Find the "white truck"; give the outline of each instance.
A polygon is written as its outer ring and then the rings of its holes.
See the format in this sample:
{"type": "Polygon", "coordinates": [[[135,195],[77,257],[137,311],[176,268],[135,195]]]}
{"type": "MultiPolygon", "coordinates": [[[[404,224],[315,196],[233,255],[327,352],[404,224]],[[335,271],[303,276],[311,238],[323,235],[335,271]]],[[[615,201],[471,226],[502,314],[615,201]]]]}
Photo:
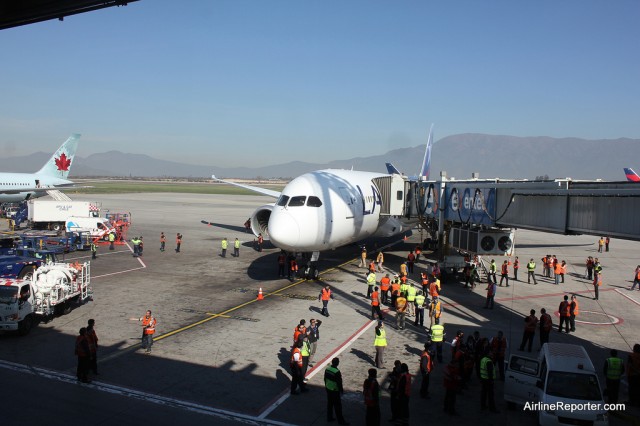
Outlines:
{"type": "Polygon", "coordinates": [[[511,406],[517,405],[524,406],[525,410],[538,412],[538,424],[543,426],[564,424],[579,425],[608,426],[609,422],[602,391],[595,368],[584,347],[578,345],[557,343],[545,343],[536,359],[515,354],[511,355],[505,370],[504,400],[511,406]]]}
{"type": "Polygon", "coordinates": [[[81,304],[92,297],[90,286],[90,264],[86,261],[84,264],[50,263],[36,269],[30,279],[0,279],[0,330],[9,331],[16,331],[21,335],[26,335],[40,321],[47,321],[58,315],[69,313],[73,303],[81,304]]]}
{"type": "Polygon", "coordinates": [[[84,231],[89,232],[92,238],[97,238],[107,240],[110,233],[116,233],[116,230],[108,219],[99,217],[68,217],[65,223],[66,232],[77,232],[84,231]]]}
{"type": "Polygon", "coordinates": [[[28,203],[28,215],[27,217],[29,225],[34,229],[45,229],[59,231],[64,229],[66,221],[70,217],[99,217],[99,208],[98,204],[84,201],[68,201],[46,200],[30,200],[28,203]]]}

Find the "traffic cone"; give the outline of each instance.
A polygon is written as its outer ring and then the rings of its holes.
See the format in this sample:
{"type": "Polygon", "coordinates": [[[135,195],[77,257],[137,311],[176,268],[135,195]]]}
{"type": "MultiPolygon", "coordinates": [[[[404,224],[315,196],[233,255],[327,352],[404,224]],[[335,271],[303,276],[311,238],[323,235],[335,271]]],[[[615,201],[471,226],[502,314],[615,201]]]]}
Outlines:
{"type": "Polygon", "coordinates": [[[260,286],[257,298],[257,300],[262,300],[264,299],[263,294],[262,288],[260,286]]]}
{"type": "Polygon", "coordinates": [[[403,239],[405,241],[409,240],[407,239],[409,238],[405,235],[403,239]]]}

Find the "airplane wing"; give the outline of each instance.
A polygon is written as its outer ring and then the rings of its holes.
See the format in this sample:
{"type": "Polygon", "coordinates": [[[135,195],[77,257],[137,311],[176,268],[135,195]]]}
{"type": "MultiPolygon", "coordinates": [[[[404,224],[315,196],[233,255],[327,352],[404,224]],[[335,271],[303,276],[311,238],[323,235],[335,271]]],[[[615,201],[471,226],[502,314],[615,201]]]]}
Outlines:
{"type": "Polygon", "coordinates": [[[220,179],[215,177],[213,174],[211,178],[217,181],[236,186],[255,192],[268,196],[275,198],[279,198],[281,194],[280,192],[254,186],[242,184],[230,181],[220,179]]]}

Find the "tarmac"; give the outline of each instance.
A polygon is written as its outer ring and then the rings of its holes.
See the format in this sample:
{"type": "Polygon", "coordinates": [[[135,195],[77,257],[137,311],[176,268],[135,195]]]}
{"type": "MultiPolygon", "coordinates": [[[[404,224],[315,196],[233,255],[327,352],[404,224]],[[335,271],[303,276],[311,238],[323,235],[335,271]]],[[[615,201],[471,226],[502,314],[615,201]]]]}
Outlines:
{"type": "MultiPolygon", "coordinates": [[[[260,196],[143,193],[139,194],[71,195],[76,200],[100,201],[111,212],[130,212],[133,221],[127,237],[144,236],[144,256],[133,257],[130,243],[109,251],[107,246],[99,246],[97,259],[90,262],[94,301],[75,307],[69,314],[39,325],[26,337],[0,333],[0,377],[3,385],[25,410],[3,410],[3,424],[76,424],[89,419],[94,424],[138,425],[144,421],[158,425],[182,423],[191,425],[275,424],[326,425],[326,398],[323,381],[324,367],[337,355],[344,381],[343,410],[350,424],[365,424],[362,385],[374,363],[374,329],[363,268],[358,268],[360,248],[355,245],[320,254],[320,281],[279,278],[277,272],[278,249],[266,243],[261,253],[253,248],[255,236],[244,232],[243,223],[258,206],[274,202],[271,198],[260,196]],[[318,351],[307,376],[310,393],[289,396],[290,377],[288,367],[294,328],[301,319],[321,318],[318,351]],[[99,373],[90,385],[75,383],[74,338],[90,317],[95,319],[99,345],[99,373]],[[151,356],[140,350],[141,327],[137,320],[149,308],[159,322],[151,356]],[[330,318],[320,316],[319,290],[328,283],[336,296],[329,304],[330,318]],[[231,243],[225,259],[220,256],[220,242],[225,236],[231,243]],[[242,243],[239,257],[233,257],[233,241],[237,237],[242,243]],[[183,234],[181,253],[175,253],[175,234],[183,234]],[[158,250],[161,230],[167,237],[166,252],[158,250]],[[263,290],[265,300],[256,300],[259,287],[263,290]]],[[[597,236],[568,236],[517,230],[515,253],[521,260],[520,281],[510,281],[510,287],[499,287],[494,310],[484,309],[486,282],[469,291],[459,282],[443,282],[441,297],[447,342],[461,329],[467,337],[476,330],[489,339],[502,329],[508,339],[508,353],[518,353],[526,314],[545,306],[558,326],[557,308],[564,294],[577,294],[581,305],[575,334],[552,332],[551,341],[584,345],[604,381],[601,369],[611,347],[617,349],[624,360],[635,343],[640,343],[640,291],[629,291],[638,259],[639,242],[612,239],[609,252],[597,253],[597,236]],[[549,253],[568,263],[566,282],[556,286],[551,279],[541,277],[540,258],[549,253]],[[586,256],[599,257],[604,269],[599,301],[593,300],[593,286],[584,277],[586,256]],[[526,284],[526,263],[531,258],[536,260],[538,285],[526,284]]],[[[414,376],[410,406],[410,425],[422,425],[432,422],[473,423],[477,425],[537,424],[536,413],[508,409],[502,397],[502,382],[496,382],[495,396],[500,414],[480,411],[480,386],[474,374],[468,388],[458,396],[456,418],[443,414],[443,365],[437,363],[431,377],[430,399],[420,399],[419,357],[428,334],[424,327],[415,327],[410,317],[404,330],[396,330],[394,312],[385,317],[389,345],[385,351],[386,369],[377,373],[382,384],[396,359],[408,364],[414,376]]],[[[385,267],[391,275],[421,239],[419,231],[407,239],[384,240],[385,267]]],[[[627,406],[625,411],[610,416],[610,425],[637,424],[640,410],[627,406]]],[[[383,390],[381,397],[382,425],[390,418],[389,393],[383,390]]],[[[67,253],[66,261],[90,261],[90,252],[67,253]]],[[[426,265],[423,257],[410,277],[417,282],[426,265]]],[[[531,356],[536,356],[539,345],[537,332],[531,356]]],[[[444,346],[444,362],[450,359],[450,347],[444,346]]],[[[621,400],[626,401],[626,382],[622,385],[621,400]]],[[[498,266],[505,259],[496,256],[498,266]]]]}

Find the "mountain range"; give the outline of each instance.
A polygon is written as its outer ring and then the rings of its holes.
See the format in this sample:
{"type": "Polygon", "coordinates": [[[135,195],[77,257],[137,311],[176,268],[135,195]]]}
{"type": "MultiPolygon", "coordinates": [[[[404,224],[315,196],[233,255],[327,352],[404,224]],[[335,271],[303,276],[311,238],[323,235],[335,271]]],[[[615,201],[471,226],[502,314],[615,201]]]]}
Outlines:
{"type": "MultiPolygon", "coordinates": [[[[478,172],[481,178],[532,179],[539,177],[585,179],[624,180],[623,167],[640,167],[640,140],[627,138],[600,140],[588,140],[576,138],[520,137],[501,135],[471,134],[458,134],[442,138],[433,145],[431,179],[436,179],[441,171],[446,171],[448,176],[463,179],[471,178],[471,172],[478,172]]],[[[228,168],[214,162],[209,166],[193,165],[157,159],[145,154],[135,154],[112,151],[81,157],[76,155],[70,177],[161,177],[206,178],[213,174],[222,178],[291,178],[310,171],[328,168],[351,169],[386,173],[385,163],[390,162],[407,175],[415,175],[420,168],[425,148],[424,144],[419,146],[392,150],[382,155],[338,160],[323,164],[297,161],[276,165],[253,168],[240,167],[228,168]]],[[[0,170],[7,172],[33,172],[48,160],[50,153],[39,152],[30,155],[0,159],[0,170]]]]}

